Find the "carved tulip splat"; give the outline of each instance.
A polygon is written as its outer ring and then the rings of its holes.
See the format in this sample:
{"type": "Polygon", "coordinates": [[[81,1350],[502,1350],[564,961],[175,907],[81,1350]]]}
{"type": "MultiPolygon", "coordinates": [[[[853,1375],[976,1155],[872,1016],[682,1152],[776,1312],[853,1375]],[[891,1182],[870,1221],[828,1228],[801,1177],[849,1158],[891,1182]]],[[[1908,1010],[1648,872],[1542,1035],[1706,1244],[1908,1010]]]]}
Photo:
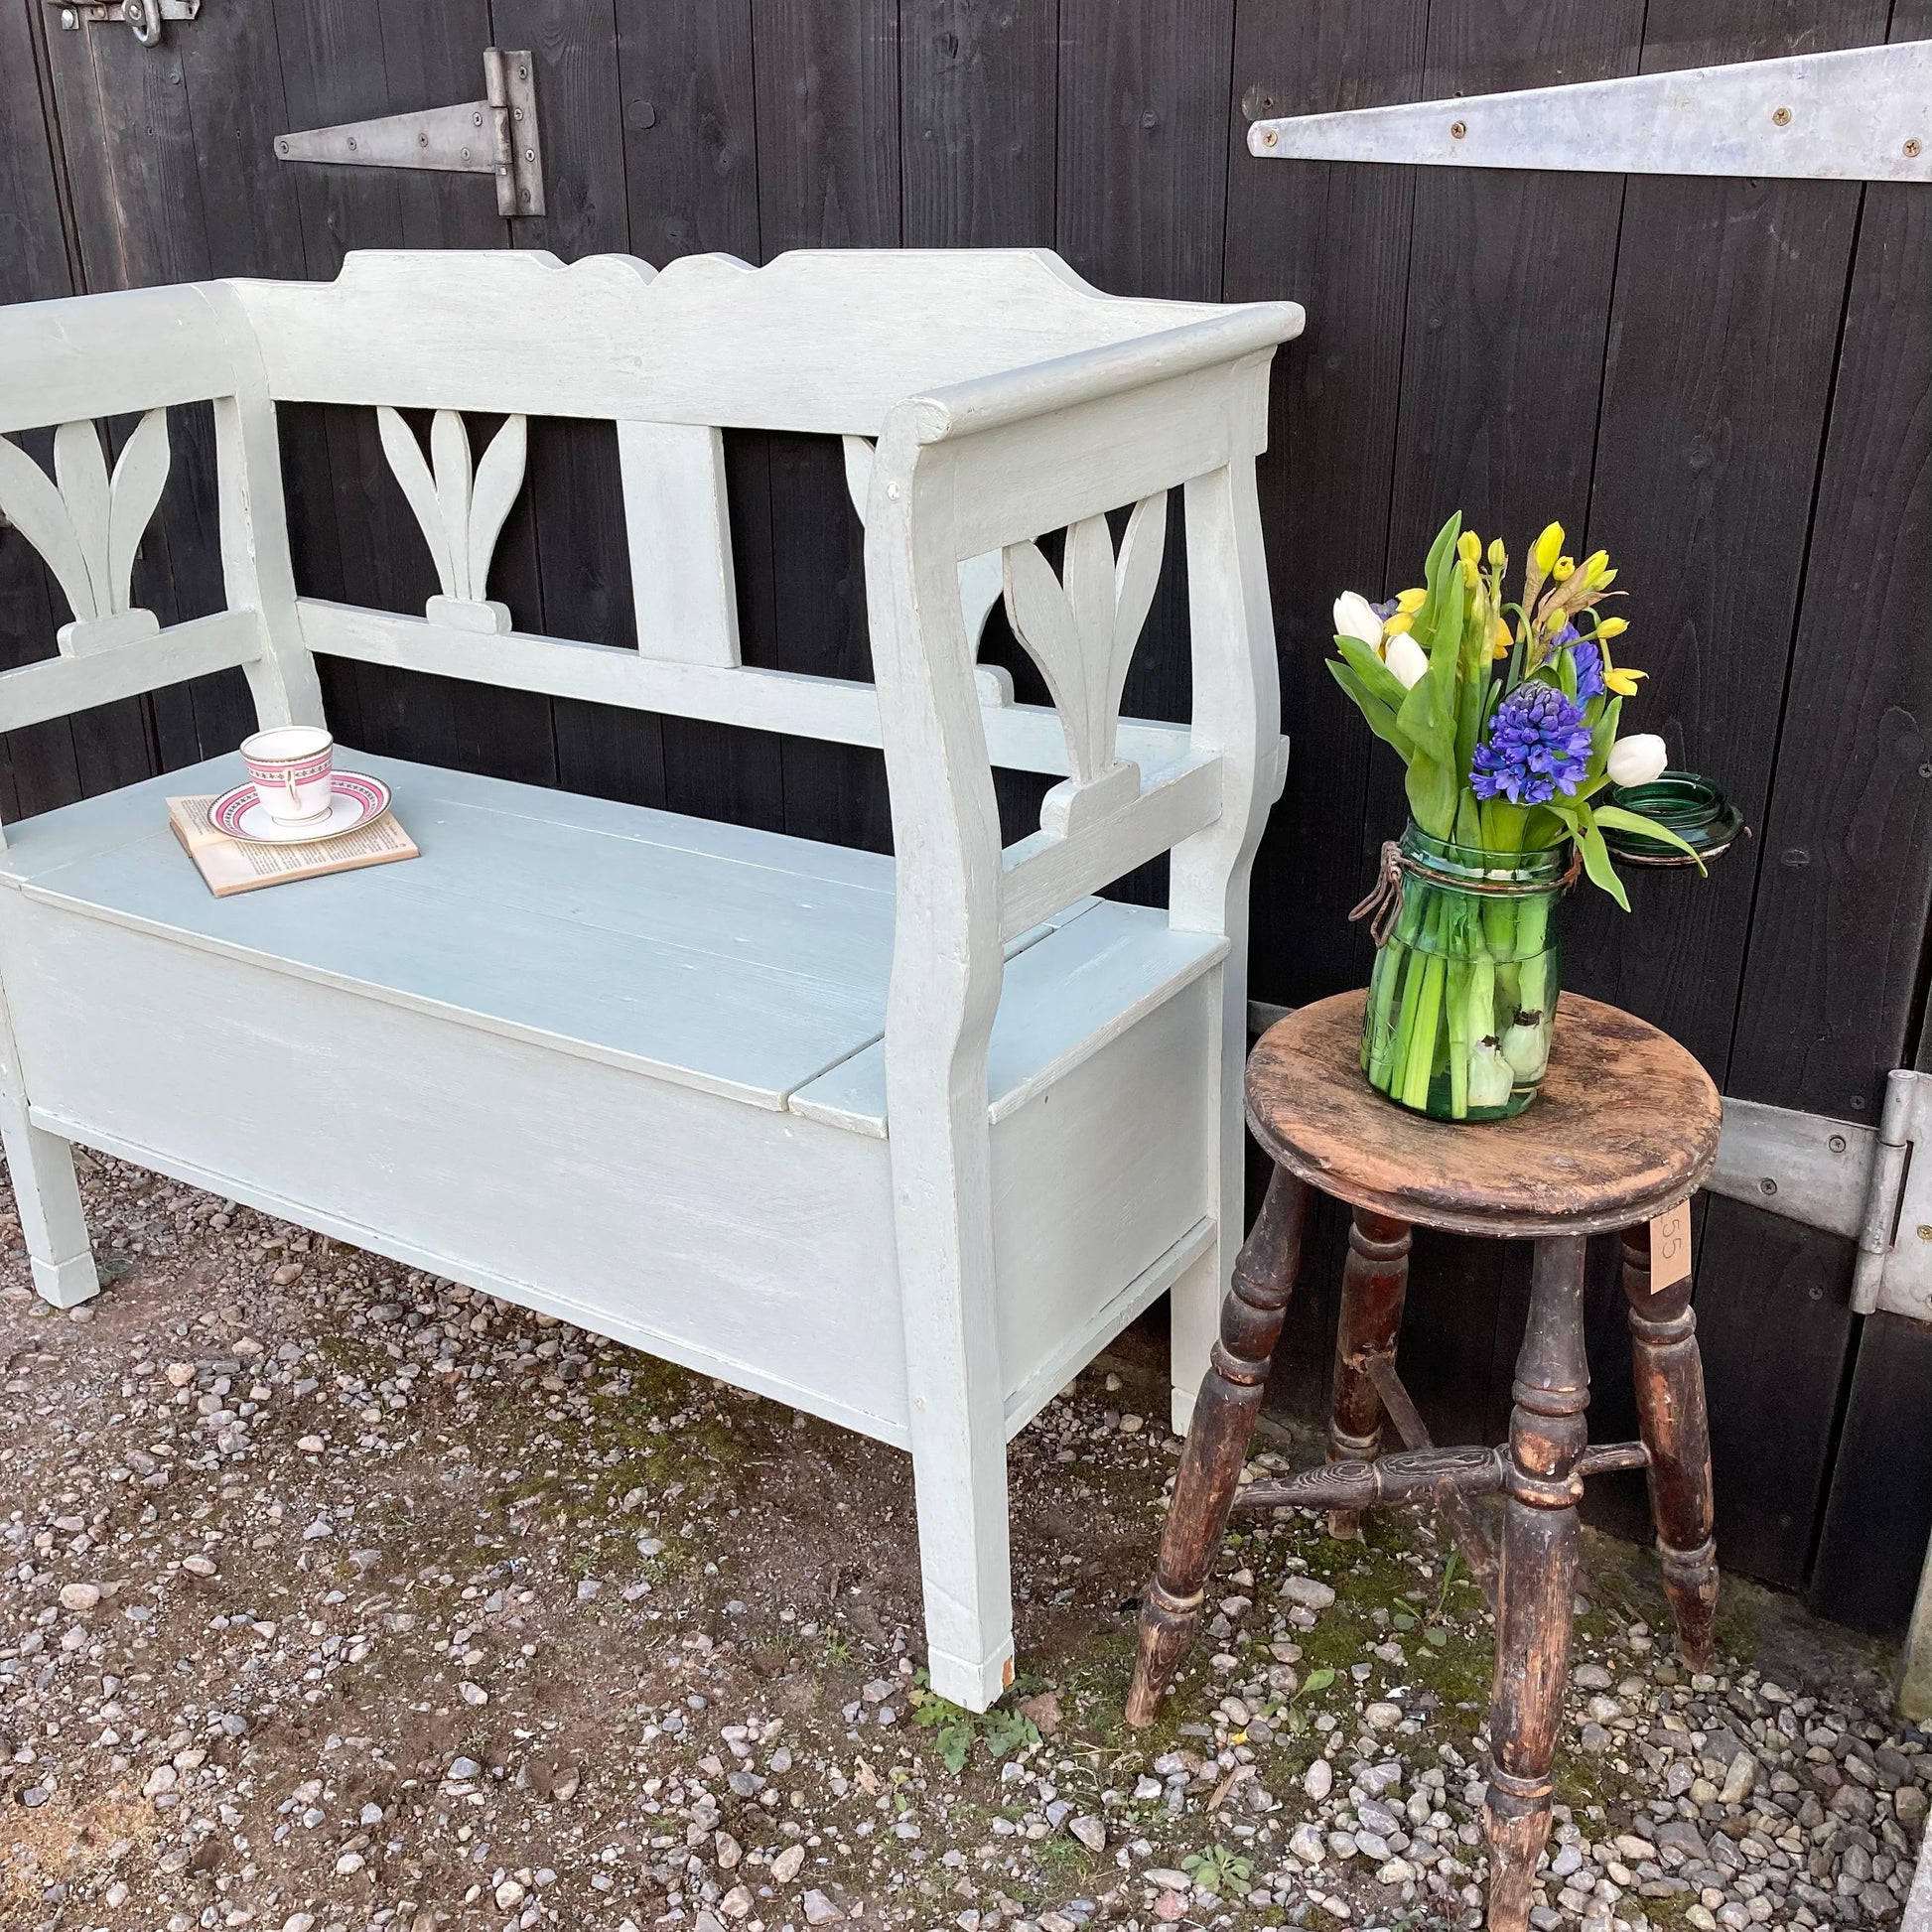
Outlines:
{"type": "Polygon", "coordinates": [[[1117,555],[1104,514],[1071,523],[1066,532],[1062,570],[1057,578],[1034,541],[1010,544],[1004,550],[1005,599],[1012,629],[1044,677],[1064,731],[1072,778],[1051,789],[1042,804],[1041,825],[1049,832],[1067,836],[1072,812],[1100,812],[1126,796],[1138,795],[1140,775],[1137,765],[1117,759],[1116,742],[1126,674],[1160,578],[1167,530],[1166,492],[1142,499],[1132,508],[1117,555]]]}
{"type": "Polygon", "coordinates": [[[430,437],[434,474],[414,434],[395,409],[383,405],[377,409],[380,437],[388,462],[424,533],[442,590],[428,601],[425,614],[430,621],[487,633],[508,633],[512,626],[508,607],[484,596],[490,561],[500,530],[522,483],[526,460],[526,417],[508,415],[473,472],[468,428],[459,412],[438,409],[433,418],[430,437]]]}
{"type": "Polygon", "coordinates": [[[171,463],[166,409],[158,407],[144,415],[122,450],[110,479],[99,434],[90,419],[63,424],[55,432],[53,479],[16,444],[0,437],[0,508],[47,562],[70,605],[74,618],[56,632],[61,653],[71,656],[124,644],[160,631],[155,614],[131,604],[131,572],[139,544],[159,502],[171,463]]]}
{"type": "MultiPolygon", "coordinates": [[[[987,618],[1002,596],[1002,570],[999,552],[991,551],[959,563],[958,576],[965,632],[970,648],[977,654],[987,618]]],[[[861,523],[865,524],[875,445],[872,439],[850,434],[843,437],[845,472],[850,496],[861,523]]],[[[1012,704],[1014,696],[1011,674],[1002,666],[976,666],[976,682],[982,704],[1001,705],[1012,704]]]]}

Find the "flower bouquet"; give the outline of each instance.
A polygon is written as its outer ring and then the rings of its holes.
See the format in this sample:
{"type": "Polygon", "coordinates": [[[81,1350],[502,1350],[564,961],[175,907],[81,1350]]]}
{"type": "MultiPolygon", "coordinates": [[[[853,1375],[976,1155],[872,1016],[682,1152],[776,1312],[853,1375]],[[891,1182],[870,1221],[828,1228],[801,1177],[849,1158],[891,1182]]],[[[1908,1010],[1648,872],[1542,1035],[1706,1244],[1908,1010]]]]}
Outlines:
{"type": "Polygon", "coordinates": [[[1613,663],[1609,646],[1628,626],[1598,610],[1617,575],[1601,550],[1577,563],[1563,553],[1564,529],[1552,522],[1533,545],[1517,602],[1505,598],[1506,553],[1499,539],[1485,549],[1455,514],[1429,551],[1424,584],[1379,607],[1351,591],[1335,601],[1337,660],[1328,666],[1374,732],[1405,759],[1411,823],[1400,842],[1386,844],[1377,887],[1351,916],[1373,916],[1378,950],[1367,1007],[1361,1062],[1372,1086],[1405,1107],[1443,1119],[1483,1120],[1515,1115],[1534,1098],[1546,1068],[1559,986],[1555,904],[1580,867],[1627,911],[1628,901],[1604,841],[1603,828],[1638,834],[1696,856],[1671,830],[1638,813],[1594,798],[1606,786],[1648,783],[1667,763],[1660,736],[1618,737],[1622,704],[1645,674],[1613,663]]]}

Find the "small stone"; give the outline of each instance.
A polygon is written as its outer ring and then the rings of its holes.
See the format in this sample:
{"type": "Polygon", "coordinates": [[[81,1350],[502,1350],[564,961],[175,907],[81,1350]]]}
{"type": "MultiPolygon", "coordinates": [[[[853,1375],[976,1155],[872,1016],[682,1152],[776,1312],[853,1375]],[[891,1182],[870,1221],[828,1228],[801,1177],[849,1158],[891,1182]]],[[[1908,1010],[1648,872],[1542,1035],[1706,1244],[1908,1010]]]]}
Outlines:
{"type": "Polygon", "coordinates": [[[750,1917],[754,1903],[753,1894],[747,1886],[740,1884],[729,1890],[719,1902],[717,1908],[720,1914],[728,1920],[735,1922],[750,1917]]]}
{"type": "Polygon", "coordinates": [[[195,1381],[197,1372],[194,1363],[177,1361],[168,1365],[166,1372],[166,1379],[171,1386],[178,1389],[186,1387],[195,1381]]]}
{"type": "Polygon", "coordinates": [[[1280,1592],[1283,1597],[1291,1602],[1312,1610],[1319,1610],[1331,1606],[1335,1600],[1335,1591],[1329,1585],[1297,1573],[1284,1578],[1280,1592]]]}
{"type": "Polygon", "coordinates": [[[1606,1691],[1611,1688],[1613,1680],[1608,1670],[1599,1664],[1586,1663],[1577,1667],[1572,1673],[1572,1681],[1579,1688],[1591,1691],[1606,1691]]]}
{"type": "Polygon", "coordinates": [[[1164,1890],[1184,1895],[1192,1890],[1193,1881],[1185,1872],[1166,1867],[1150,1866],[1143,1873],[1144,1878],[1164,1890]]]}
{"type": "Polygon", "coordinates": [[[201,1555],[193,1555],[182,1559],[180,1568],[188,1574],[201,1579],[212,1578],[216,1573],[216,1566],[210,1559],[201,1555]]]}
{"type": "Polygon", "coordinates": [[[1069,1822],[1068,1829],[1071,1835],[1091,1852],[1097,1854],[1106,1850],[1107,1838],[1105,1826],[1101,1818],[1089,1814],[1076,1817],[1069,1822]]]}
{"type": "Polygon", "coordinates": [[[1371,1729],[1381,1731],[1392,1729],[1402,1722],[1403,1714],[1400,1707],[1390,1702],[1378,1701],[1367,1706],[1363,1714],[1364,1720],[1371,1729]]]}
{"type": "Polygon", "coordinates": [[[1587,1723],[1581,1727],[1580,1740],[1582,1748],[1592,1753],[1601,1753],[1608,1750],[1613,1740],[1611,1732],[1597,1723],[1587,1723]]]}
{"type": "Polygon", "coordinates": [[[892,1693],[894,1687],[890,1680],[884,1679],[875,1679],[867,1682],[863,1687],[862,1700],[869,1705],[877,1705],[885,1701],[892,1693]]]}
{"type": "Polygon", "coordinates": [[[1316,1757],[1308,1766],[1303,1779],[1304,1791],[1311,1801],[1318,1803],[1327,1798],[1333,1786],[1333,1773],[1331,1765],[1325,1757],[1316,1757]]]}
{"type": "Polygon", "coordinates": [[[319,1454],[325,1451],[325,1443],[323,1438],[312,1433],[298,1439],[297,1449],[306,1453],[319,1454]]]}
{"type": "Polygon", "coordinates": [[[805,1851],[804,1845],[795,1843],[788,1846],[773,1860],[769,1868],[773,1881],[779,1884],[788,1884],[796,1877],[804,1863],[805,1851]]]}
{"type": "Polygon", "coordinates": [[[452,1781],[469,1781],[478,1778],[482,1772],[482,1766],[475,1760],[467,1756],[459,1756],[450,1763],[447,1775],[452,1781]]]}
{"type": "Polygon", "coordinates": [[[715,1837],[717,1863],[721,1869],[730,1870],[737,1866],[742,1857],[742,1848],[738,1840],[728,1833],[720,1830],[715,1837]]]}
{"type": "Polygon", "coordinates": [[[526,1895],[525,1886],[513,1877],[505,1877],[495,1888],[492,1896],[498,1910],[508,1910],[520,1904],[526,1895]]]}
{"type": "Polygon", "coordinates": [[[101,1598],[100,1588],[92,1583],[71,1583],[63,1587],[60,1592],[60,1602],[65,1609],[78,1613],[89,1611],[96,1607],[101,1598]]]}
{"type": "Polygon", "coordinates": [[[1289,1843],[1289,1851],[1299,1862],[1311,1867],[1320,1865],[1326,1857],[1326,1847],[1319,1828],[1312,1821],[1303,1821],[1292,1834],[1289,1843]]]}
{"type": "Polygon", "coordinates": [[[1749,1751],[1740,1751],[1730,1762],[1720,1795],[1720,1802],[1725,1805],[1739,1805],[1752,1790],[1756,1782],[1758,1767],[1755,1757],[1749,1751]]]}
{"type": "Polygon", "coordinates": [[[801,1903],[802,1913],[808,1925],[816,1926],[832,1923],[843,1919],[844,1915],[840,1908],[821,1890],[813,1888],[805,1891],[801,1903]]]}
{"type": "Polygon", "coordinates": [[[481,1707],[486,1705],[488,1701],[487,1693],[472,1681],[465,1680],[459,1684],[460,1695],[466,1704],[475,1707],[481,1707]]]}
{"type": "Polygon", "coordinates": [[[365,1862],[360,1853],[349,1852],[341,1856],[336,1862],[335,1870],[338,1875],[350,1875],[361,1870],[365,1862]]]}

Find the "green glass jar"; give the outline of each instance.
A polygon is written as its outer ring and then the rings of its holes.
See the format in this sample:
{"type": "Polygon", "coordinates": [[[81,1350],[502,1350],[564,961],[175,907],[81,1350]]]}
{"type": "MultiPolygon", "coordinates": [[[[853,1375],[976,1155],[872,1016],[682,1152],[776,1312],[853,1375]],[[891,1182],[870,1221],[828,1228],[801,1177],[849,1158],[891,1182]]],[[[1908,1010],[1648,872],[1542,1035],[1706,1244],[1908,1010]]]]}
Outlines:
{"type": "Polygon", "coordinates": [[[1545,1074],[1559,990],[1558,903],[1571,866],[1570,844],[1521,853],[1494,852],[1435,839],[1410,823],[1393,857],[1401,893],[1399,909],[1377,954],[1365,1016],[1362,1064],[1371,1086],[1407,1109],[1442,1120],[1482,1121],[1515,1116],[1531,1103],[1545,1074]]]}

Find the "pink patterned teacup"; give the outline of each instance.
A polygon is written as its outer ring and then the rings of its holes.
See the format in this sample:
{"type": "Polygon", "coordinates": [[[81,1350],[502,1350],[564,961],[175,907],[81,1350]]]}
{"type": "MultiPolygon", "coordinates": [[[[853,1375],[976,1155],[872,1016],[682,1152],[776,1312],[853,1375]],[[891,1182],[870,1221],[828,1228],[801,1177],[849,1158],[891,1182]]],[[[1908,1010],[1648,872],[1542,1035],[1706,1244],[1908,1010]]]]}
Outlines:
{"type": "Polygon", "coordinates": [[[280,825],[300,824],[328,815],[332,805],[334,739],[328,731],[319,727],[290,726],[260,731],[244,741],[239,749],[266,813],[280,825]]]}

